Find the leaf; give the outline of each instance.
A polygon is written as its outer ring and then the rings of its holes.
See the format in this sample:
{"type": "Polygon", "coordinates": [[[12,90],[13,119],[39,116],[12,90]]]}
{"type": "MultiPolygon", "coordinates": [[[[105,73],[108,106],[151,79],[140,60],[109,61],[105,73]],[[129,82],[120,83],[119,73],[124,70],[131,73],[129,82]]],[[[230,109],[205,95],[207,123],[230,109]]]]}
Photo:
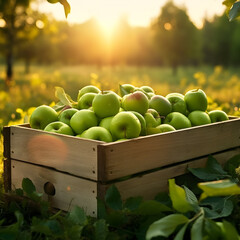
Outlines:
{"type": "Polygon", "coordinates": [[[56,3],[57,3],[61,0],[47,0],[48,2],[53,4],[56,3]]]}
{"type": "Polygon", "coordinates": [[[169,179],[169,190],[170,196],[173,206],[173,208],[180,212],[184,213],[190,211],[194,210],[193,209],[192,205],[188,202],[186,197],[186,193],[183,188],[182,188],[175,184],[175,179],[169,179]]]}
{"type": "Polygon", "coordinates": [[[186,195],[186,200],[197,210],[199,210],[198,201],[197,197],[195,195],[190,189],[185,186],[182,187],[184,188],[186,195]]]}
{"type": "Polygon", "coordinates": [[[140,204],[139,208],[137,209],[137,213],[141,215],[150,215],[148,216],[156,215],[160,214],[164,212],[172,212],[173,210],[167,206],[159,202],[152,200],[147,200],[140,204]]]}
{"type": "Polygon", "coordinates": [[[108,227],[105,220],[103,219],[101,219],[99,220],[94,223],[95,231],[95,239],[98,240],[103,240],[107,239],[108,231],[108,227]]]}
{"type": "Polygon", "coordinates": [[[221,227],[224,234],[225,239],[224,237],[224,239],[229,240],[239,240],[240,238],[240,237],[236,229],[232,224],[225,220],[223,220],[222,225],[219,226],[221,227]]]}
{"type": "Polygon", "coordinates": [[[203,215],[201,215],[201,216],[197,218],[197,219],[193,224],[191,230],[191,239],[198,240],[202,240],[203,225],[204,219],[203,215]]]}
{"type": "Polygon", "coordinates": [[[115,186],[116,185],[111,185],[113,186],[110,186],[106,193],[105,197],[105,201],[108,207],[109,207],[115,210],[121,210],[123,205],[122,201],[121,196],[118,190],[115,186]]]}
{"type": "Polygon", "coordinates": [[[234,178],[238,177],[237,176],[236,169],[237,168],[240,166],[240,154],[238,154],[234,156],[227,161],[224,167],[225,170],[234,178]]]}
{"type": "Polygon", "coordinates": [[[87,222],[87,218],[85,213],[83,209],[77,206],[75,206],[71,211],[68,216],[68,220],[69,220],[74,224],[85,225],[87,222]]]}
{"type": "Polygon", "coordinates": [[[67,0],[60,0],[59,2],[63,5],[65,13],[66,19],[69,13],[70,13],[71,9],[70,5],[67,0]]]}
{"type": "Polygon", "coordinates": [[[188,168],[189,171],[195,176],[202,180],[207,181],[222,179],[228,177],[229,177],[227,173],[227,172],[224,171],[222,167],[216,160],[216,159],[209,155],[206,166],[205,168],[188,168]]]}
{"type": "Polygon", "coordinates": [[[74,102],[70,97],[70,96],[66,94],[63,88],[59,87],[55,87],[55,95],[60,101],[60,102],[66,106],[68,106],[72,107],[74,102]]]}
{"type": "Polygon", "coordinates": [[[122,96],[129,94],[129,92],[121,85],[119,85],[120,93],[121,97],[122,96]]]}
{"type": "Polygon", "coordinates": [[[240,188],[236,183],[231,181],[232,180],[219,180],[217,181],[206,182],[204,183],[199,183],[198,186],[203,192],[201,195],[200,199],[203,199],[209,196],[211,197],[214,196],[223,196],[236,195],[240,194],[240,188]]]}
{"type": "Polygon", "coordinates": [[[232,21],[233,20],[239,16],[240,16],[240,2],[238,1],[236,2],[235,2],[229,12],[229,21],[232,21]]]}
{"type": "Polygon", "coordinates": [[[230,7],[238,0],[225,0],[225,2],[224,0],[222,4],[228,7],[230,7]]]}
{"type": "Polygon", "coordinates": [[[65,104],[61,103],[63,102],[59,102],[55,104],[52,108],[56,111],[57,111],[57,112],[62,110],[63,108],[64,110],[65,104]]]}
{"type": "Polygon", "coordinates": [[[184,235],[186,231],[188,224],[187,222],[180,230],[176,235],[174,239],[175,240],[183,240],[184,239],[184,235]]]}
{"type": "Polygon", "coordinates": [[[200,205],[203,206],[204,211],[207,218],[214,219],[218,218],[225,217],[229,216],[232,212],[234,207],[232,202],[229,198],[229,197],[224,198],[222,197],[210,197],[212,198],[207,198],[202,201],[200,205]]]}
{"type": "Polygon", "coordinates": [[[218,239],[222,239],[222,236],[221,229],[217,224],[217,223],[210,219],[206,218],[204,220],[203,230],[206,237],[207,234],[209,240],[218,239]]]}
{"type": "Polygon", "coordinates": [[[143,198],[141,197],[131,197],[127,199],[124,204],[124,208],[126,208],[132,211],[136,210],[143,201],[143,198]]]}
{"type": "Polygon", "coordinates": [[[155,237],[161,236],[166,237],[170,236],[175,230],[178,226],[186,223],[190,220],[185,216],[181,214],[172,214],[160,219],[161,220],[156,221],[150,225],[150,226],[147,231],[146,235],[146,239],[149,240],[155,237]]]}
{"type": "Polygon", "coordinates": [[[27,193],[27,195],[31,195],[32,194],[36,191],[36,189],[32,181],[28,178],[23,178],[22,183],[22,188],[25,193],[27,193]]]}

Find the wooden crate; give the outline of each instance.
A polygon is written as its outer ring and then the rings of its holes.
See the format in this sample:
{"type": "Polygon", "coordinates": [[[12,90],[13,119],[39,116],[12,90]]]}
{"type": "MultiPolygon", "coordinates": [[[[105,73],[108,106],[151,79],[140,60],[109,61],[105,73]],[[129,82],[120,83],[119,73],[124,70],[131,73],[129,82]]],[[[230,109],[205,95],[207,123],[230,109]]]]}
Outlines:
{"type": "Polygon", "coordinates": [[[107,143],[64,135],[44,132],[40,130],[31,129],[27,124],[7,127],[4,128],[4,163],[5,189],[9,190],[20,187],[23,178],[27,177],[31,179],[39,192],[43,192],[45,196],[51,199],[52,206],[65,210],[70,210],[75,204],[83,207],[87,213],[93,216],[97,216],[97,198],[102,198],[110,185],[114,183],[118,187],[123,199],[132,196],[142,196],[146,199],[151,199],[159,192],[167,190],[168,179],[184,174],[188,167],[203,167],[209,155],[213,155],[222,164],[231,157],[240,153],[240,118],[232,118],[227,121],[165,133],[142,137],[120,142],[107,143]],[[48,196],[44,187],[48,183],[54,184],[55,196],[48,196]]]}

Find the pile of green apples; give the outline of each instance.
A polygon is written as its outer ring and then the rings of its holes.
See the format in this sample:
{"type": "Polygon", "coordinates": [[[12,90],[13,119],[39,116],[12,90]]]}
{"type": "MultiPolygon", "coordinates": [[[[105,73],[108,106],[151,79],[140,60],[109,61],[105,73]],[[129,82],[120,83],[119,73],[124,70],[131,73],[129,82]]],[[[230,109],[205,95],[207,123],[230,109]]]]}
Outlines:
{"type": "Polygon", "coordinates": [[[95,86],[91,85],[85,86],[79,90],[77,100],[70,106],[65,105],[59,112],[50,106],[44,105],[38,106],[33,112],[30,117],[30,127],[36,129],[79,137],[88,139],[92,139],[106,142],[110,142],[130,139],[148,135],[156,134],[208,124],[228,120],[227,114],[221,110],[213,110],[207,113],[208,104],[208,100],[205,92],[201,89],[194,89],[187,91],[184,95],[180,93],[171,93],[165,96],[160,95],[155,93],[154,89],[149,86],[136,87],[130,84],[124,84],[119,86],[119,92],[110,91],[102,91],[95,86]]]}

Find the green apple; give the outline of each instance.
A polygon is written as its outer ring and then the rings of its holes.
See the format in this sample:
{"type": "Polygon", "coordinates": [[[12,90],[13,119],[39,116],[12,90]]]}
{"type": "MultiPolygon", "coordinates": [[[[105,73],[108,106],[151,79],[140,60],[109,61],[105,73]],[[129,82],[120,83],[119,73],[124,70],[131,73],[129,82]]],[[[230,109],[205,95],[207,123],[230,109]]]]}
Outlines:
{"type": "Polygon", "coordinates": [[[120,112],[114,116],[111,122],[110,129],[112,135],[114,140],[127,138],[128,139],[135,138],[139,136],[141,131],[141,124],[137,117],[131,112],[129,111],[124,111],[120,112]]]}
{"type": "Polygon", "coordinates": [[[138,119],[139,120],[141,125],[141,129],[140,136],[142,136],[146,135],[146,122],[144,117],[140,113],[133,111],[131,111],[138,119]]]}
{"type": "Polygon", "coordinates": [[[188,111],[191,112],[195,110],[206,111],[208,106],[208,102],[207,97],[204,91],[200,89],[194,89],[190,90],[185,94],[184,99],[186,103],[188,111]]]}
{"type": "Polygon", "coordinates": [[[109,116],[111,117],[107,117],[102,119],[101,120],[99,124],[99,126],[103,127],[108,130],[110,131],[110,126],[113,116],[109,116]]]}
{"type": "Polygon", "coordinates": [[[81,96],[82,96],[86,93],[91,93],[89,92],[94,93],[99,93],[101,92],[100,89],[93,85],[89,85],[85,86],[79,90],[77,98],[77,102],[79,100],[81,96]]]}
{"type": "Polygon", "coordinates": [[[175,131],[177,130],[172,126],[169,124],[161,124],[156,127],[154,128],[149,128],[147,131],[147,135],[162,133],[166,132],[175,131]]]}
{"type": "Polygon", "coordinates": [[[97,94],[98,93],[94,93],[90,92],[88,93],[86,93],[79,98],[78,103],[78,109],[88,109],[93,106],[92,105],[93,100],[97,94]]]}
{"type": "Polygon", "coordinates": [[[130,84],[121,84],[123,85],[119,85],[119,94],[122,98],[125,94],[126,95],[130,93],[133,93],[135,89],[135,86],[134,86],[130,84]]]}
{"type": "Polygon", "coordinates": [[[91,127],[99,125],[98,124],[98,119],[96,115],[92,110],[88,109],[83,109],[81,110],[80,110],[73,115],[70,121],[70,125],[76,134],[80,134],[87,129],[91,127]]]}
{"type": "Polygon", "coordinates": [[[30,126],[30,127],[35,129],[39,129],[43,130],[49,123],[56,121],[58,121],[58,114],[54,109],[49,106],[45,105],[40,105],[42,106],[38,106],[32,113],[29,120],[30,126]]]}
{"type": "Polygon", "coordinates": [[[92,103],[93,110],[100,119],[106,118],[107,117],[116,115],[119,112],[120,108],[120,101],[116,93],[112,91],[103,91],[95,96],[92,103]]]}
{"type": "Polygon", "coordinates": [[[191,123],[189,119],[183,114],[179,112],[171,112],[171,113],[167,115],[164,121],[164,124],[169,124],[175,128],[176,130],[181,129],[187,128],[191,127],[191,123]]]}
{"type": "Polygon", "coordinates": [[[152,128],[156,127],[161,124],[161,120],[160,116],[156,110],[154,109],[149,108],[145,114],[144,113],[144,118],[146,122],[146,126],[147,130],[148,128],[152,128]]]}
{"type": "Polygon", "coordinates": [[[190,112],[188,116],[188,117],[191,122],[192,126],[197,126],[201,125],[210,124],[211,122],[211,120],[208,114],[209,113],[203,112],[205,111],[196,110],[191,112],[190,112]]]}
{"type": "Polygon", "coordinates": [[[172,93],[170,93],[165,96],[167,98],[174,96],[177,96],[182,98],[183,99],[184,99],[184,95],[180,93],[174,92],[172,93]]]}
{"type": "Polygon", "coordinates": [[[155,93],[154,89],[149,86],[141,86],[140,89],[141,89],[148,93],[155,93]]]}
{"type": "Polygon", "coordinates": [[[112,136],[111,134],[106,128],[98,126],[94,126],[86,130],[80,135],[77,135],[83,138],[91,139],[96,140],[107,142],[112,142],[112,136]]]}
{"type": "Polygon", "coordinates": [[[175,95],[172,95],[174,94],[165,97],[168,99],[172,106],[172,112],[179,112],[185,115],[187,114],[187,106],[184,100],[181,96],[175,95]]]}
{"type": "Polygon", "coordinates": [[[156,95],[152,97],[149,102],[149,107],[156,110],[159,114],[161,116],[167,116],[172,110],[172,105],[168,99],[163,96],[159,95],[156,95]]]}
{"type": "Polygon", "coordinates": [[[70,126],[70,120],[72,117],[78,110],[74,108],[69,108],[67,109],[66,109],[60,113],[58,117],[59,121],[60,121],[70,126]]]}
{"type": "Polygon", "coordinates": [[[223,111],[221,110],[213,110],[208,113],[212,123],[217,122],[229,120],[229,119],[228,115],[223,111]]]}
{"type": "Polygon", "coordinates": [[[149,101],[146,95],[141,91],[135,91],[135,92],[128,94],[124,96],[123,95],[122,102],[122,108],[126,111],[134,111],[138,112],[143,115],[146,113],[149,107],[149,101]]]}
{"type": "Polygon", "coordinates": [[[74,133],[71,127],[68,125],[60,121],[54,121],[56,122],[52,122],[47,125],[44,129],[44,131],[57,133],[62,134],[69,135],[73,136],[74,134],[74,133]]]}
{"type": "Polygon", "coordinates": [[[150,92],[152,93],[147,92],[142,88],[138,88],[137,86],[134,90],[134,92],[139,91],[144,93],[149,100],[151,99],[151,95],[154,93],[150,92]]]}

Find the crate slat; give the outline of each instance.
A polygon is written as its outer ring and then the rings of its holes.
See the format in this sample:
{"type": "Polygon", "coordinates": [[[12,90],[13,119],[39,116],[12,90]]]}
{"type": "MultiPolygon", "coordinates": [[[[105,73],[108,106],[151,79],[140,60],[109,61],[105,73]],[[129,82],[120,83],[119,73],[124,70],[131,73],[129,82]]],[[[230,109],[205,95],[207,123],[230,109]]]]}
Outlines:
{"type": "Polygon", "coordinates": [[[105,166],[99,177],[99,179],[104,182],[152,169],[172,164],[202,156],[215,153],[240,146],[240,119],[234,119],[232,120],[196,127],[180,130],[173,132],[158,134],[120,142],[100,145],[98,146],[103,153],[99,165],[105,166]]]}
{"type": "MultiPolygon", "coordinates": [[[[114,183],[117,188],[121,194],[122,199],[124,200],[130,197],[142,196],[145,199],[152,199],[159,193],[164,191],[168,191],[168,178],[174,178],[183,174],[187,173],[187,168],[197,168],[205,166],[208,158],[207,156],[201,158],[197,159],[190,160],[189,162],[178,164],[178,165],[166,168],[150,173],[145,174],[141,176],[134,177],[127,180],[121,181],[114,183]]],[[[212,155],[222,166],[228,160],[232,157],[240,153],[240,148],[236,148],[221,153],[212,155]]],[[[107,190],[111,185],[109,184],[103,184],[98,187],[102,188],[98,190],[103,198],[107,190]]]]}
{"type": "Polygon", "coordinates": [[[90,179],[97,180],[97,146],[103,142],[97,141],[91,141],[75,137],[58,134],[44,132],[42,131],[24,127],[22,126],[11,126],[11,158],[49,167],[72,174],[90,179]]]}
{"type": "Polygon", "coordinates": [[[97,183],[93,181],[88,180],[79,178],[71,175],[62,173],[55,170],[49,169],[24,162],[17,161],[12,159],[12,175],[11,179],[12,183],[12,189],[21,188],[22,179],[28,177],[33,183],[36,187],[37,192],[44,194],[44,198],[51,201],[52,207],[66,211],[70,210],[76,205],[81,206],[86,212],[88,214],[92,216],[97,216],[97,183]],[[44,186],[47,182],[51,183],[55,188],[55,195],[51,196],[47,195],[44,190],[44,186]]]}

